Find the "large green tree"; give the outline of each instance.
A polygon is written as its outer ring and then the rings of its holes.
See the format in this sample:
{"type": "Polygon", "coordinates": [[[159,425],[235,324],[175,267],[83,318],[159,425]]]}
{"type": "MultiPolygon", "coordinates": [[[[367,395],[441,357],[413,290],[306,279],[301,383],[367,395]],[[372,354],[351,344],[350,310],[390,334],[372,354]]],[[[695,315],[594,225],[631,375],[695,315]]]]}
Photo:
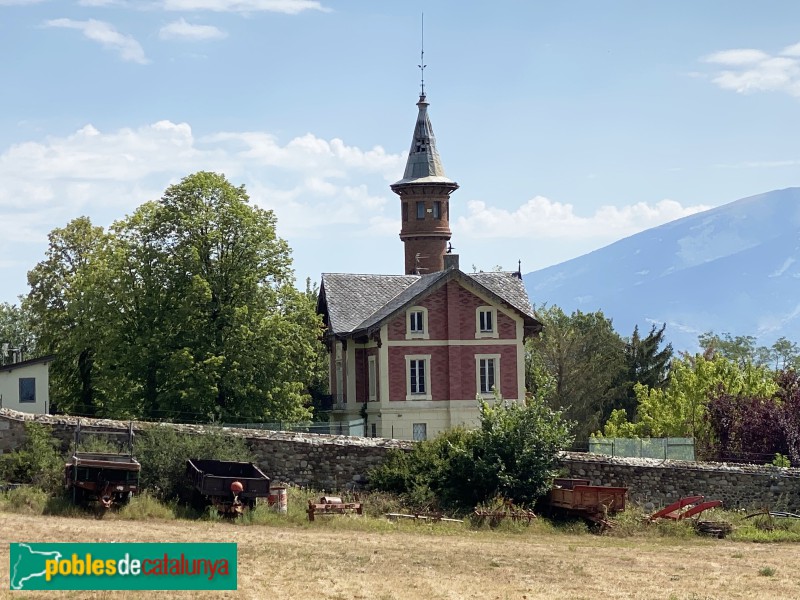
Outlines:
{"type": "MultiPolygon", "coordinates": [[[[25,358],[32,358],[38,355],[36,340],[32,327],[29,313],[23,306],[4,302],[0,304],[0,344],[8,344],[9,348],[13,348],[21,350],[25,358]]],[[[0,356],[0,365],[8,357],[0,356]]]]}
{"type": "Polygon", "coordinates": [[[608,413],[609,407],[620,394],[620,386],[625,370],[623,339],[613,330],[612,322],[599,311],[592,313],[577,311],[568,316],[557,306],[537,308],[537,315],[544,326],[542,333],[536,338],[528,341],[528,374],[529,391],[543,398],[551,408],[562,411],[565,419],[575,423],[573,434],[578,442],[588,439],[590,433],[597,430],[602,424],[604,415],[608,413]]]}
{"type": "Polygon", "coordinates": [[[23,304],[38,342],[39,351],[43,354],[54,354],[56,357],[50,368],[51,405],[53,409],[84,415],[94,415],[102,408],[103,400],[96,386],[96,362],[98,348],[103,338],[107,270],[105,260],[108,237],[101,228],[93,225],[88,217],[80,217],[49,233],[49,244],[45,259],[36,265],[28,274],[29,292],[23,304]]]}
{"type": "Polygon", "coordinates": [[[707,455],[714,443],[707,416],[707,407],[710,400],[721,393],[739,396],[769,397],[777,390],[774,375],[769,369],[749,363],[740,366],[737,362],[720,355],[710,358],[700,355],[691,356],[686,355],[674,360],[667,385],[661,389],[640,384],[633,386],[637,399],[637,410],[635,419],[629,420],[624,409],[615,410],[604,427],[603,434],[607,437],[694,437],[699,453],[707,455]]]}
{"type": "Polygon", "coordinates": [[[53,233],[48,258],[31,272],[31,309],[48,348],[63,353],[64,376],[83,381],[91,396],[78,402],[75,387],[65,387],[62,408],[78,407],[107,415],[186,420],[290,420],[307,418],[308,387],[318,353],[320,326],[311,295],[295,289],[289,246],[277,235],[275,214],[252,205],[243,187],[234,186],[222,175],[199,171],[167,189],[160,200],[144,204],[131,215],[113,225],[107,235],[84,220],[53,233]]]}
{"type": "Polygon", "coordinates": [[[637,325],[630,338],[626,340],[623,350],[624,364],[618,391],[619,395],[610,406],[608,412],[604,416],[604,420],[610,416],[612,410],[621,409],[625,410],[629,419],[633,419],[636,413],[637,397],[634,389],[637,383],[653,389],[662,389],[667,383],[673,352],[671,343],[663,347],[666,324],[659,328],[653,324],[648,335],[642,338],[637,325]]]}

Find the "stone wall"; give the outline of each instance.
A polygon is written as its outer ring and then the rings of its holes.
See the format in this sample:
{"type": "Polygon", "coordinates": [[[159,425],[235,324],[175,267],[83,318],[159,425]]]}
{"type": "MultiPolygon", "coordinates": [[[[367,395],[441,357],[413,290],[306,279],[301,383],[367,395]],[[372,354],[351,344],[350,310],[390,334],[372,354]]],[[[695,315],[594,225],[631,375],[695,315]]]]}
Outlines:
{"type": "Polygon", "coordinates": [[[741,465],[635,458],[620,458],[581,453],[564,453],[562,463],[569,477],[589,479],[592,485],[622,486],[629,488],[629,500],[645,507],[646,511],[669,504],[684,496],[703,495],[708,500],[722,500],[726,508],[768,507],[773,510],[788,510],[794,512],[800,511],[800,469],[753,465],[741,465]]]}
{"type": "MultiPolygon", "coordinates": [[[[388,450],[393,448],[410,449],[414,442],[397,440],[245,429],[223,428],[225,434],[245,437],[256,458],[256,464],[275,482],[283,482],[327,491],[342,490],[365,485],[368,471],[383,460],[388,450]]],[[[24,421],[32,421],[48,425],[66,449],[74,438],[74,432],[78,422],[87,430],[121,431],[128,428],[128,422],[63,416],[35,415],[0,408],[0,453],[12,451],[25,441],[24,421]]],[[[147,427],[171,427],[182,433],[200,433],[206,430],[205,426],[178,424],[158,424],[133,422],[134,432],[140,431],[147,427]]]]}
{"type": "MultiPolygon", "coordinates": [[[[563,453],[562,466],[568,477],[589,479],[592,484],[629,487],[629,500],[644,506],[646,510],[665,505],[681,497],[696,494],[723,501],[726,507],[769,507],[774,510],[800,511],[800,469],[788,469],[775,467],[608,457],[581,453],[563,453]]],[[[284,482],[329,491],[337,491],[365,484],[368,471],[383,460],[391,448],[410,449],[414,442],[383,439],[225,428],[227,434],[245,437],[254,453],[258,464],[274,482],[284,482]]],[[[66,447],[73,438],[75,428],[79,420],[82,427],[106,430],[122,430],[128,427],[127,422],[44,415],[33,415],[0,409],[0,453],[12,451],[25,441],[24,421],[34,421],[48,425],[66,447]]],[[[172,427],[184,433],[200,433],[206,428],[195,425],[134,423],[134,431],[140,431],[146,427],[172,427]]]]}

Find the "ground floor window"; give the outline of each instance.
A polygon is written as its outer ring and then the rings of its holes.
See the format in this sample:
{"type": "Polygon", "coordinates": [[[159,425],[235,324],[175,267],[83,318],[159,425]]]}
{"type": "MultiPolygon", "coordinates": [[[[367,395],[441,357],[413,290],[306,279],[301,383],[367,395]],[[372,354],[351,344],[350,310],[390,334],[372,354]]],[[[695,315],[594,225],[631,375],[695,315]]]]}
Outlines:
{"type": "Polygon", "coordinates": [[[489,395],[493,394],[495,390],[500,388],[499,369],[500,359],[500,355],[476,355],[476,388],[479,394],[484,395],[489,395]]]}
{"type": "Polygon", "coordinates": [[[427,423],[413,423],[412,430],[412,436],[414,441],[423,441],[427,440],[427,423]]]}

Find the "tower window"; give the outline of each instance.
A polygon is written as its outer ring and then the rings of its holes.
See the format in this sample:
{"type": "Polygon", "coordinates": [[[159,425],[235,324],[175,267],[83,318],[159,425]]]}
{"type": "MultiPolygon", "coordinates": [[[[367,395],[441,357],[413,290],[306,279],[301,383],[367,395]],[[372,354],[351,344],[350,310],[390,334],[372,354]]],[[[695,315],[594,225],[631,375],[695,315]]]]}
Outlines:
{"type": "Polygon", "coordinates": [[[408,222],[408,203],[404,202],[402,204],[402,221],[406,222],[407,220],[408,222]]]}
{"type": "Polygon", "coordinates": [[[423,201],[417,201],[416,204],[417,219],[424,219],[425,217],[425,202],[423,201]]]}
{"type": "Polygon", "coordinates": [[[433,204],[433,218],[436,219],[441,219],[441,201],[434,201],[433,204]]]}

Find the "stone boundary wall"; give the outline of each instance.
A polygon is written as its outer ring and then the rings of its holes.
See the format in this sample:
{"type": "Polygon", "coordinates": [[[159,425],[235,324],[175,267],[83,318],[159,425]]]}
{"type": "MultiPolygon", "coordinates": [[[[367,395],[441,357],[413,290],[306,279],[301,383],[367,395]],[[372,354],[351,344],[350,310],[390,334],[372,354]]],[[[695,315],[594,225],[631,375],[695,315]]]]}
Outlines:
{"type": "Polygon", "coordinates": [[[657,459],[612,457],[585,453],[563,453],[562,463],[568,477],[589,479],[592,485],[622,486],[629,488],[629,499],[649,511],[669,504],[684,496],[703,495],[708,500],[722,500],[725,508],[765,508],[798,512],[800,508],[800,469],[769,466],[695,462],[657,459]]]}
{"type": "MultiPolygon", "coordinates": [[[[410,449],[414,442],[374,438],[230,428],[220,428],[227,435],[245,437],[256,458],[256,463],[273,481],[312,487],[326,492],[363,487],[370,469],[382,462],[388,450],[395,448],[410,449]]],[[[83,430],[114,431],[127,430],[129,422],[77,417],[27,414],[0,408],[0,453],[12,451],[23,443],[26,437],[23,423],[31,421],[48,425],[66,450],[74,438],[74,431],[79,421],[83,430]]],[[[182,433],[200,433],[214,428],[210,426],[163,423],[149,423],[133,421],[134,433],[148,427],[170,427],[182,433]]]]}
{"type": "MultiPolygon", "coordinates": [[[[800,469],[764,466],[613,457],[581,453],[562,453],[561,460],[565,476],[588,479],[594,485],[629,487],[629,499],[649,510],[671,503],[681,497],[696,494],[723,501],[727,508],[768,507],[773,510],[800,512],[800,469]]],[[[380,463],[390,449],[410,450],[415,442],[383,439],[245,429],[223,428],[225,434],[245,437],[255,455],[257,464],[273,481],[311,487],[329,492],[363,487],[370,469],[380,463]]],[[[24,422],[33,421],[50,426],[55,436],[67,447],[73,438],[75,426],[80,422],[81,428],[116,431],[128,428],[128,422],[63,416],[35,415],[0,409],[0,453],[12,451],[25,441],[24,422]]],[[[134,422],[134,431],[140,431],[146,427],[171,427],[183,433],[200,433],[210,428],[198,425],[134,422]]]]}

